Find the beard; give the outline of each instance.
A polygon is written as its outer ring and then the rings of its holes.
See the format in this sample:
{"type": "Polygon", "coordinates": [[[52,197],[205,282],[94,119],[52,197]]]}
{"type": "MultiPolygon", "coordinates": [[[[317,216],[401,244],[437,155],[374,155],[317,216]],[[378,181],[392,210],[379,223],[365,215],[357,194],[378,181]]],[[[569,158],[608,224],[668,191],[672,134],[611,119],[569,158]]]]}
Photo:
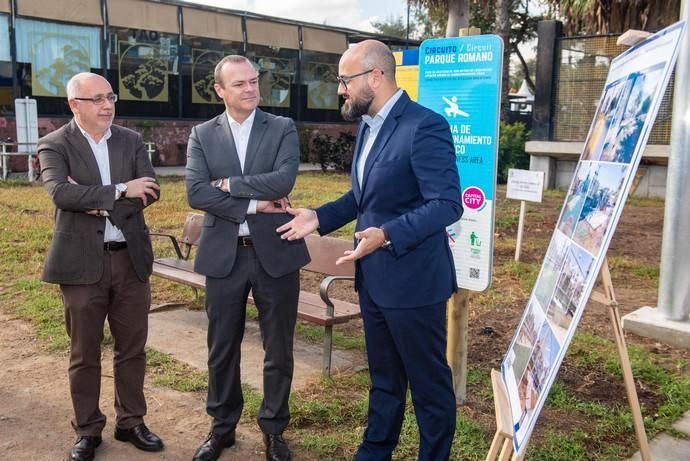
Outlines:
{"type": "Polygon", "coordinates": [[[351,95],[346,99],[341,109],[341,114],[344,119],[348,121],[358,121],[362,115],[367,114],[374,98],[374,94],[370,87],[367,86],[363,91],[361,97],[355,97],[351,95]]]}

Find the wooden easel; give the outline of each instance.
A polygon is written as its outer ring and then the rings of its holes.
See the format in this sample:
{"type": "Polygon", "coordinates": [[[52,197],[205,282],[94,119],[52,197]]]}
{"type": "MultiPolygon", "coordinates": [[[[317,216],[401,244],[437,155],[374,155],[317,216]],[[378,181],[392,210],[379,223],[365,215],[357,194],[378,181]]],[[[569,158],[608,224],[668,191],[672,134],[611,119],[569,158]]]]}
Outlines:
{"type": "MultiPolygon", "coordinates": [[[[625,340],[607,259],[605,257],[598,277],[602,283],[603,291],[593,290],[589,299],[608,306],[625,385],[626,392],[633,418],[633,422],[640,449],[640,453],[642,461],[652,461],[651,454],[645,430],[625,340]]],[[[513,452],[512,423],[507,394],[500,372],[494,369],[491,374],[497,425],[497,429],[485,461],[522,461],[525,451],[521,457],[513,452]]]]}
{"type": "Polygon", "coordinates": [[[652,461],[651,454],[642,416],[635,384],[622,326],[616,298],[611,279],[607,258],[604,259],[599,275],[602,284],[603,292],[593,290],[590,296],[590,299],[601,304],[608,306],[617,348],[624,380],[625,389],[633,418],[633,422],[640,449],[640,453],[642,461],[652,461]]]}
{"type": "Polygon", "coordinates": [[[508,461],[509,459],[513,461],[521,461],[524,456],[519,456],[513,452],[512,422],[510,409],[506,390],[502,380],[501,374],[498,370],[492,369],[491,374],[492,387],[493,391],[497,426],[497,430],[492,441],[486,461],[508,461]]]}

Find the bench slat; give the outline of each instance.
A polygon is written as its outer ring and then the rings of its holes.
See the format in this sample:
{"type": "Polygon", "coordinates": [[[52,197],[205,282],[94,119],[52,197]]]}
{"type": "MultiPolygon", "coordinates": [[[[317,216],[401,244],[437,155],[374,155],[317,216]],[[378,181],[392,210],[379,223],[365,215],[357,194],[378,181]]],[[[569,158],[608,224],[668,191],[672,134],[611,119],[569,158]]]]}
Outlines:
{"type": "Polygon", "coordinates": [[[153,264],[153,275],[158,276],[199,289],[205,289],[205,276],[186,270],[170,266],[170,265],[163,264],[156,260],[153,264]]]}

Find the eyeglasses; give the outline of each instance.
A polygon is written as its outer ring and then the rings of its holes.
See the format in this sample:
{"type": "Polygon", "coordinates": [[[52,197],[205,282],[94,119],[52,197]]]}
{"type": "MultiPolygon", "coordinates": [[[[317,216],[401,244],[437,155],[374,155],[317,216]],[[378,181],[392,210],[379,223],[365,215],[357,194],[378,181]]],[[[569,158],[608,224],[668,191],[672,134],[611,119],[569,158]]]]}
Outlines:
{"type": "MultiPolygon", "coordinates": [[[[352,80],[357,77],[362,76],[368,74],[372,72],[377,69],[370,69],[353,75],[347,76],[348,75],[337,76],[336,79],[338,83],[343,85],[346,91],[348,90],[347,84],[352,80]]],[[[383,74],[383,71],[381,71],[381,74],[383,74]]]]}
{"type": "Polygon", "coordinates": [[[96,105],[103,105],[107,99],[111,103],[117,102],[118,98],[118,94],[110,94],[103,96],[98,96],[91,98],[84,98],[76,97],[72,99],[83,101],[89,101],[96,105]]]}

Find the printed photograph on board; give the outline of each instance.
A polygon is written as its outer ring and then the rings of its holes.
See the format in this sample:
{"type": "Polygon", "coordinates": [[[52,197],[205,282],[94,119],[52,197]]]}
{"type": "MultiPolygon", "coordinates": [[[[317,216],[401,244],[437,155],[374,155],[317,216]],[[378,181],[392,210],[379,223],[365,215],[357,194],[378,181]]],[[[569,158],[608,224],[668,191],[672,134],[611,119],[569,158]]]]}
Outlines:
{"type": "Polygon", "coordinates": [[[587,179],[590,184],[572,239],[593,254],[598,253],[621,195],[629,167],[625,164],[612,164],[600,163],[590,173],[587,179]]]}
{"type": "Polygon", "coordinates": [[[565,257],[565,253],[568,245],[568,241],[560,232],[554,232],[553,236],[544,259],[543,265],[533,291],[533,295],[538,301],[540,305],[546,307],[550,301],[565,257]]]}
{"type": "Polygon", "coordinates": [[[651,106],[652,98],[659,84],[659,77],[664,67],[658,65],[643,71],[630,74],[625,86],[626,92],[621,99],[620,105],[624,108],[620,111],[622,115],[618,125],[617,130],[607,144],[603,147],[600,160],[623,163],[629,163],[633,155],[635,148],[651,106]]]}
{"type": "Polygon", "coordinates": [[[623,106],[620,102],[621,97],[626,81],[622,80],[613,83],[606,88],[601,103],[597,112],[583,150],[581,160],[598,160],[605,142],[609,136],[609,133],[613,131],[612,127],[617,125],[617,121],[620,117],[623,106]]]}
{"type": "Polygon", "coordinates": [[[581,213],[591,181],[591,172],[594,168],[594,162],[580,162],[578,166],[566,198],[557,228],[567,237],[571,237],[577,224],[577,220],[581,213]]]}
{"type": "Polygon", "coordinates": [[[566,258],[552,298],[546,312],[547,317],[555,335],[561,344],[564,343],[573,318],[582,300],[584,288],[594,260],[592,256],[576,245],[569,245],[566,258]]]}

